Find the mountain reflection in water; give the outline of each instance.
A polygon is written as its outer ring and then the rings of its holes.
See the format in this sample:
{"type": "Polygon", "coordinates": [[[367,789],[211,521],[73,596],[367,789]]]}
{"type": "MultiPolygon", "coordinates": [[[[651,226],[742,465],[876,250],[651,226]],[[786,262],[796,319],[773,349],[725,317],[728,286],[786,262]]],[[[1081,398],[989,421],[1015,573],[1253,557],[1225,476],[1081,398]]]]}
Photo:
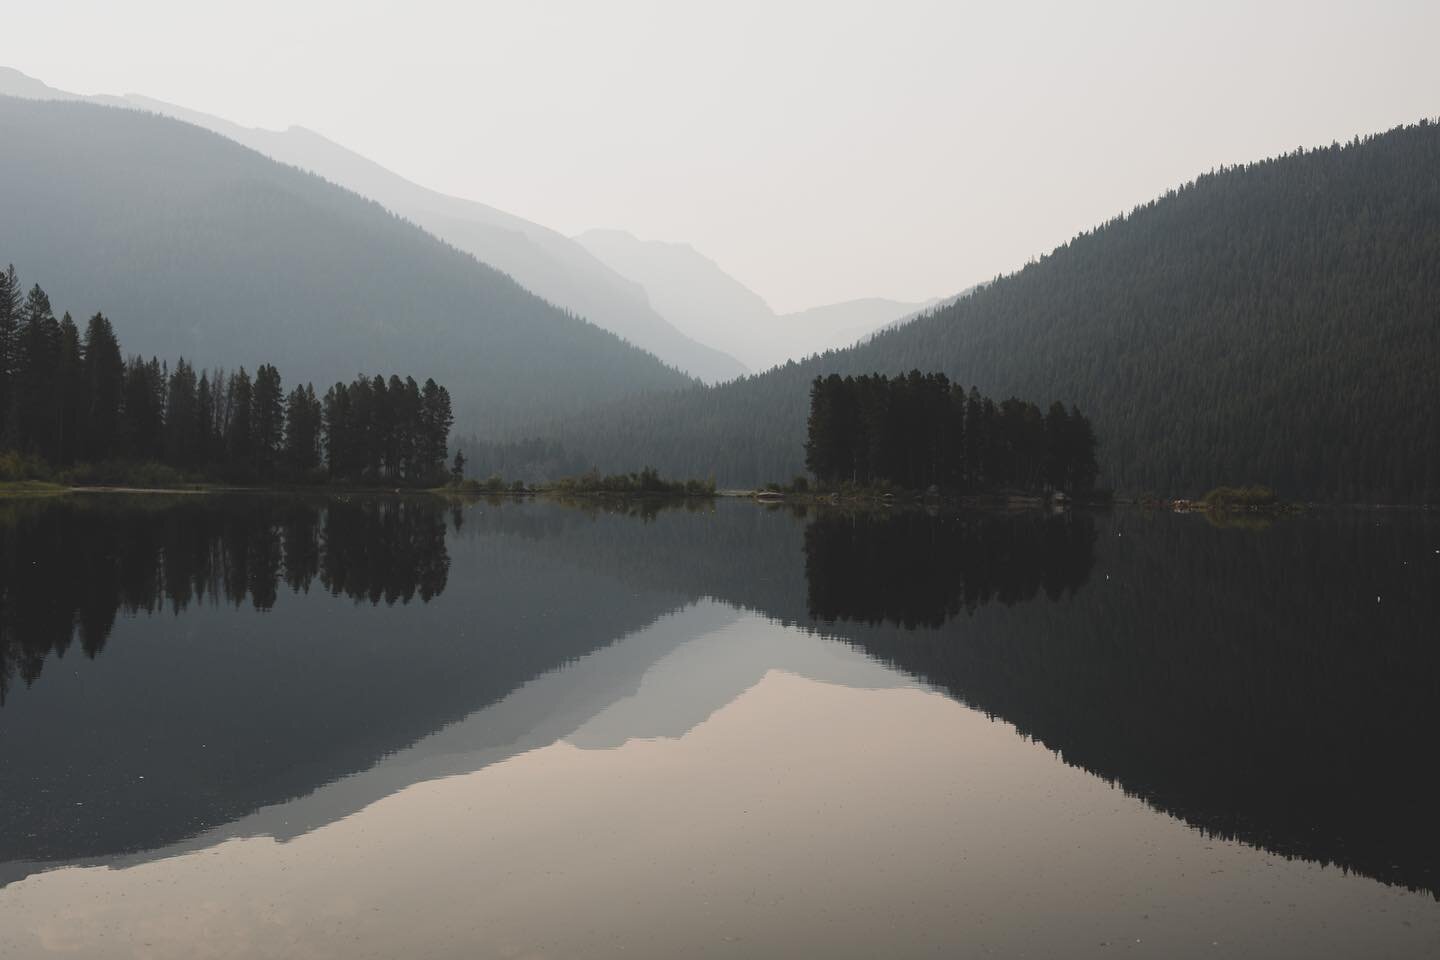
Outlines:
{"type": "Polygon", "coordinates": [[[825,629],[1035,738],[1064,758],[1206,831],[1440,895],[1440,773],[1432,760],[1440,719],[1440,525],[1411,515],[1394,521],[1362,516],[1296,519],[1259,532],[1213,528],[1199,519],[1131,514],[1102,519],[1100,545],[1089,517],[1024,518],[820,517],[805,532],[811,611],[826,622],[825,629]],[[1010,605],[1035,597],[1041,584],[1051,602],[1034,602],[1002,617],[974,618],[977,605],[992,597],[1010,605]],[[866,630],[880,622],[937,629],[866,630]],[[1087,589],[1093,561],[1104,575],[1087,589]]]}
{"type": "MultiPolygon", "coordinates": [[[[1440,527],[1431,518],[1348,515],[1285,521],[1266,531],[1214,529],[1199,519],[1137,514],[963,515],[764,509],[738,502],[703,510],[578,511],[547,504],[479,503],[458,509],[431,499],[235,497],[69,499],[0,509],[0,657],[9,691],[0,718],[4,743],[0,882],[53,863],[137,855],[233,824],[276,833],[258,812],[315,793],[300,821],[317,827],[408,783],[495,761],[582,729],[617,744],[631,728],[611,709],[663,655],[692,637],[701,603],[708,623],[745,611],[836,639],[1018,729],[1076,765],[1205,831],[1421,890],[1440,892],[1433,739],[1440,728],[1440,527]],[[566,665],[637,635],[605,688],[566,687],[566,665]],[[391,772],[326,809],[317,788],[372,769],[391,772]],[[71,638],[92,659],[75,663],[71,638]]],[[[764,647],[740,656],[701,669],[672,716],[646,735],[680,736],[764,675],[764,647]]],[[[782,668],[844,684],[880,681],[837,679],[813,658],[782,668]]]]}

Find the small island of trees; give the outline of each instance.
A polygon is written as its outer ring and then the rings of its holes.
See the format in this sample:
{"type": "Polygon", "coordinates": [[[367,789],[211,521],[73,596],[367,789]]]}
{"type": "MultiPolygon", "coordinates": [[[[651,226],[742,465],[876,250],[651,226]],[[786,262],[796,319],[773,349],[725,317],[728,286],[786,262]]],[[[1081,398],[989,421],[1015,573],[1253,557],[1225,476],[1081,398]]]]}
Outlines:
{"type": "Polygon", "coordinates": [[[68,313],[56,320],[47,294],[36,284],[24,298],[13,265],[0,273],[0,480],[60,479],[72,482],[173,483],[188,477],[237,483],[340,482],[425,486],[447,482],[447,444],[453,419],[448,391],[430,378],[420,385],[411,377],[360,376],[350,383],[336,383],[321,398],[309,383],[284,392],[278,368],[262,363],[252,376],[245,370],[198,370],[182,358],[171,366],[155,358],[124,358],[111,322],[100,312],[91,317],[82,333],[68,313]]]}
{"type": "Polygon", "coordinates": [[[942,374],[915,371],[892,378],[882,374],[818,377],[812,382],[805,464],[822,487],[892,487],[909,490],[938,489],[963,493],[1009,490],[1035,492],[1050,490],[1083,493],[1092,489],[1096,474],[1096,439],[1089,420],[1076,408],[1055,401],[1044,414],[1036,404],[1013,397],[997,404],[972,387],[968,392],[942,374]]]}

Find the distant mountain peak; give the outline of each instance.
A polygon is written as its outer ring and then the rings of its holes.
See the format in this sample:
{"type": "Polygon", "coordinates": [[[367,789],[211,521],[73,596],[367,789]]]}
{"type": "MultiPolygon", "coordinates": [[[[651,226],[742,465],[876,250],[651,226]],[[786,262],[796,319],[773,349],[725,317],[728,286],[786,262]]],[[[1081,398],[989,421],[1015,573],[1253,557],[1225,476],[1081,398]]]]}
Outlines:
{"type": "Polygon", "coordinates": [[[763,370],[820,352],[849,345],[928,306],[876,297],[846,302],[781,316],[759,295],[723,269],[716,261],[685,242],[641,240],[632,233],[618,229],[593,229],[574,238],[614,270],[643,286],[659,313],[692,337],[718,346],[746,362],[754,370],[763,370]]]}
{"type": "Polygon", "coordinates": [[[66,98],[74,96],[51,87],[39,80],[11,67],[0,65],[0,95],[19,97],[33,99],[51,99],[66,98]]]}

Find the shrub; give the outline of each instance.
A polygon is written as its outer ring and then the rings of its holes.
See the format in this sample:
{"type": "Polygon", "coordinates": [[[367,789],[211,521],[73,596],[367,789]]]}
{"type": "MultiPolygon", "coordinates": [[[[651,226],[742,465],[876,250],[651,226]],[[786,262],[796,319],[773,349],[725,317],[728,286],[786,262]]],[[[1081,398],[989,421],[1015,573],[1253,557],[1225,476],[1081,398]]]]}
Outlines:
{"type": "Polygon", "coordinates": [[[1239,509],[1275,506],[1279,502],[1274,490],[1262,485],[1252,485],[1242,487],[1234,487],[1224,486],[1213,489],[1205,494],[1203,500],[1207,507],[1213,509],[1239,509]]]}
{"type": "Polygon", "coordinates": [[[52,478],[53,474],[45,463],[37,457],[23,454],[13,451],[0,452],[0,481],[11,482],[30,480],[47,480],[52,478]]]}

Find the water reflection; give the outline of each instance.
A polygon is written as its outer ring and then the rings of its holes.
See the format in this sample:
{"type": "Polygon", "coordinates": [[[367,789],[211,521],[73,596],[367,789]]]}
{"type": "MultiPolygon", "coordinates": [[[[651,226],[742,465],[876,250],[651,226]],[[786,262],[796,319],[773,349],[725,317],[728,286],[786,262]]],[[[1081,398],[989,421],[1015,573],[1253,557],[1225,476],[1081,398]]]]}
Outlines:
{"type": "Polygon", "coordinates": [[[17,675],[28,686],[39,677],[48,656],[63,656],[77,636],[83,653],[93,658],[105,647],[118,613],[154,612],[165,606],[177,614],[194,603],[250,604],[259,611],[275,605],[282,580],[292,592],[307,592],[316,578],[328,593],[374,604],[429,600],[445,589],[449,566],[443,514],[435,501],[425,498],[304,499],[283,497],[98,497],[49,501],[13,501],[0,507],[0,705],[17,675]]]}
{"type": "Polygon", "coordinates": [[[433,498],[356,498],[332,501],[250,496],[175,498],[69,498],[8,505],[0,520],[3,567],[0,648],[11,683],[0,716],[0,885],[52,861],[94,860],[163,847],[370,767],[538,677],[640,628],[688,602],[671,591],[618,591],[604,572],[569,570],[561,582],[554,561],[555,535],[573,521],[563,513],[505,512],[498,528],[480,505],[467,510],[473,535],[447,543],[448,504],[433,498]],[[462,553],[466,589],[453,589],[456,549],[462,553]],[[76,636],[89,658],[67,654],[76,636]]]}
{"type": "Polygon", "coordinates": [[[838,511],[821,513],[806,526],[804,543],[809,615],[819,621],[851,620],[869,624],[888,622],[905,626],[938,628],[962,612],[974,613],[977,608],[993,600],[1009,606],[1034,599],[1042,589],[1052,602],[1083,587],[1093,563],[1094,522],[1087,514],[993,516],[981,514],[945,514],[932,516],[921,511],[844,513],[838,511]]]}
{"type": "Polygon", "coordinates": [[[1096,533],[1088,519],[980,518],[931,521],[914,515],[819,519],[805,533],[810,610],[827,630],[993,716],[1002,717],[1067,760],[1218,836],[1243,839],[1279,853],[1330,863],[1440,896],[1440,767],[1431,760],[1440,731],[1440,560],[1436,524],[1412,517],[1396,522],[1353,517],[1297,519],[1261,532],[1213,528],[1194,518],[1109,517],[1096,562],[1103,578],[1086,590],[1096,533]],[[972,616],[988,596],[1010,604],[1035,596],[1041,582],[1052,600],[1069,593],[1064,604],[1035,603],[990,616],[972,616]],[[854,629],[883,621],[934,628],[904,631],[854,629]]]}
{"type": "Polygon", "coordinates": [[[634,739],[684,738],[775,671],[871,690],[904,682],[887,665],[1009,724],[1072,764],[1209,833],[1433,893],[1440,891],[1433,740],[1440,726],[1440,539],[1433,519],[1346,516],[1285,521],[1268,530],[1216,529],[1198,519],[1128,513],[1002,516],[766,510],[741,502],[694,510],[588,502],[584,511],[550,504],[361,498],[347,502],[212,498],[59,501],[0,514],[3,663],[34,689],[14,686],[1,712],[0,884],[50,861],[106,862],[235,835],[303,836],[421,780],[475,771],[558,740],[614,751],[634,739]],[[747,612],[844,643],[868,656],[874,670],[842,669],[818,648],[786,643],[700,642],[747,612]],[[666,662],[665,694],[633,697],[666,662]],[[93,663],[64,655],[73,641],[93,657],[93,663]]]}
{"type": "MultiPolygon", "coordinates": [[[[440,778],[411,781],[357,811],[280,842],[254,832],[122,869],[58,869],[0,890],[0,955],[19,960],[55,955],[84,958],[295,957],[789,957],[1027,956],[1042,957],[1417,957],[1430,955],[1440,931],[1440,908],[1428,900],[1360,878],[1206,839],[953,700],[915,687],[871,690],[772,671],[679,739],[635,739],[601,751],[540,738],[502,762],[454,767],[440,778]]],[[[714,639],[751,637],[756,646],[839,645],[753,618],[742,618],[714,639]]],[[[665,661],[622,704],[640,715],[668,711],[665,661]]],[[[564,673],[597,666],[587,659],[564,673]]]]}

